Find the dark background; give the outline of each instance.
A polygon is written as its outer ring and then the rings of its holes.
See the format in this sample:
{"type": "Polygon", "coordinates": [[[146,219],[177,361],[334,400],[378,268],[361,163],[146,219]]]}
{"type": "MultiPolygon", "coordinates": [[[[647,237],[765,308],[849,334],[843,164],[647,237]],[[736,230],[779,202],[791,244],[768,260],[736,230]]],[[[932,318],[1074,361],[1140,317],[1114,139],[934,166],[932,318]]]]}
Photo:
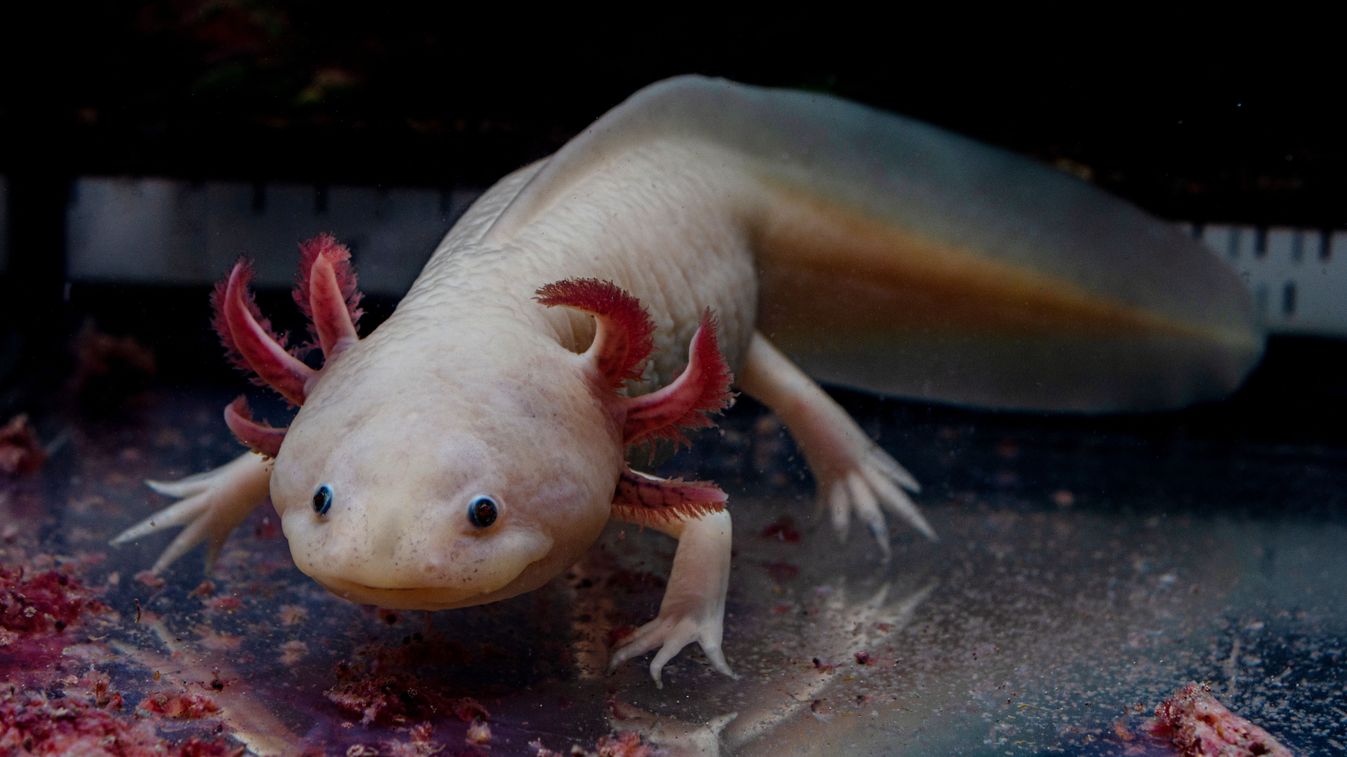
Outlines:
{"type": "MultiPolygon", "coordinates": [[[[755,13],[648,7],[609,11],[464,8],[461,4],[345,4],[264,0],[156,0],[62,6],[43,24],[10,23],[0,84],[0,171],[9,181],[9,270],[0,279],[0,386],[62,373],[69,338],[89,314],[114,333],[136,333],[159,352],[171,346],[179,359],[159,361],[161,375],[227,376],[207,329],[204,292],[67,284],[64,267],[64,214],[72,180],[87,174],[392,186],[483,187],[514,168],[550,153],[611,106],[652,80],[691,71],[759,84],[820,90],[907,114],[1068,168],[1166,218],[1206,222],[1347,229],[1347,119],[1340,104],[1344,66],[1328,22],[1311,18],[1247,19],[1236,29],[1207,13],[1182,7],[1150,16],[1103,8],[1090,19],[1061,14],[989,18],[976,8],[949,8],[945,19],[917,18],[908,7],[867,14],[829,6],[755,13]]],[[[1312,366],[1343,356],[1338,342],[1274,342],[1271,354],[1296,353],[1279,385],[1311,383],[1341,400],[1343,382],[1312,366]]],[[[286,310],[283,293],[261,293],[268,311],[286,310]]],[[[375,301],[367,329],[394,305],[375,301]]]]}
{"type": "Polygon", "coordinates": [[[1086,168],[1095,181],[1167,217],[1312,226],[1347,226],[1347,152],[1344,148],[1343,55],[1331,42],[1316,42],[1314,19],[1304,18],[1286,31],[1254,20],[1238,32],[1214,26],[1219,19],[1171,10],[1154,18],[1068,17],[989,19],[970,9],[958,23],[863,15],[830,8],[751,14],[669,9],[637,14],[504,10],[486,15],[451,4],[280,2],[272,0],[155,0],[75,6],[45,43],[11,46],[0,108],[0,171],[11,174],[126,174],[418,185],[488,184],[510,169],[552,151],[603,111],[648,82],[691,71],[761,84],[816,89],[912,115],[1011,149],[1086,168]]]}

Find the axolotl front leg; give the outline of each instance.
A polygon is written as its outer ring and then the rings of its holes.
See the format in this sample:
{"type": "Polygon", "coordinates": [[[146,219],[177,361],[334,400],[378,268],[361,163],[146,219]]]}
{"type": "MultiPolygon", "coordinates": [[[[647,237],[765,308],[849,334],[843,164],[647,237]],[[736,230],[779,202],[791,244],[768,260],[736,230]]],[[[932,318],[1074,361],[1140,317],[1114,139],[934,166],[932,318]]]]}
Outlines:
{"type": "MultiPolygon", "coordinates": [[[[731,520],[724,508],[727,497],[715,484],[663,479],[626,468],[619,477],[612,505],[612,517],[671,535],[679,541],[666,591],[657,617],[634,632],[612,656],[609,668],[658,648],[649,669],[657,686],[662,686],[661,672],[666,663],[687,645],[697,641],[716,671],[734,676],[722,652],[723,621],[731,559],[731,520]]],[[[709,426],[708,414],[729,406],[732,376],[717,346],[716,322],[708,310],[692,340],[686,369],[673,383],[657,391],[630,399],[614,393],[606,399],[623,421],[623,443],[629,446],[662,439],[677,444],[686,442],[682,429],[709,426]]],[[[597,372],[596,380],[616,391],[626,380],[638,377],[651,348],[652,323],[638,300],[609,282],[591,279],[561,281],[540,289],[538,300],[546,306],[562,305],[594,314],[597,325],[595,338],[589,349],[597,372]]]]}
{"type": "MultiPolygon", "coordinates": [[[[155,492],[180,499],[117,535],[111,543],[117,546],[165,529],[184,527],[151,568],[160,573],[198,544],[206,542],[208,569],[228,535],[256,508],[268,501],[272,459],[277,455],[286,431],[254,420],[245,399],[241,396],[224,409],[224,420],[236,437],[252,450],[221,467],[172,482],[146,481],[155,492]]],[[[302,404],[308,390],[321,372],[308,367],[262,317],[247,289],[252,275],[251,266],[241,259],[213,294],[214,325],[231,361],[242,370],[252,374],[294,405],[302,404]]],[[[360,316],[358,288],[349,250],[327,235],[321,235],[300,245],[301,263],[293,298],[309,318],[313,345],[320,348],[328,361],[358,339],[356,327],[360,316]]]]}

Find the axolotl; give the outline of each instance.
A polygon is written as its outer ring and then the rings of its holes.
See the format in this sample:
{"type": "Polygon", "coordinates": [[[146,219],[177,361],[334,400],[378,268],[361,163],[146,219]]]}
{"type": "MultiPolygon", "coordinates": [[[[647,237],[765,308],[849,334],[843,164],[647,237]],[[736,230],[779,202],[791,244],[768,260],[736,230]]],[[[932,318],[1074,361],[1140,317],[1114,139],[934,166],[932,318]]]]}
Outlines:
{"type": "Polygon", "coordinates": [[[226,423],[252,451],[215,470],[152,488],[181,500],[116,537],[122,543],[168,527],[185,526],[153,568],[160,571],[201,541],[213,552],[269,493],[298,569],[343,598],[389,608],[439,610],[489,603],[538,588],[574,564],[612,519],[648,526],[679,540],[659,614],[614,650],[612,665],[657,649],[649,668],[657,684],[666,661],[695,640],[715,670],[732,675],[721,648],[731,549],[731,520],[724,493],[712,483],[660,479],[629,467],[629,447],[682,438],[730,401],[732,384],[776,412],[799,444],[839,534],[855,516],[874,534],[883,558],[890,550],[886,516],[896,516],[933,540],[936,535],[911,499],[918,482],[860,429],[814,379],[882,393],[1001,408],[1093,412],[1167,408],[1220,397],[1237,387],[1262,352],[1262,338],[1247,291],[1233,271],[1181,231],[1065,173],[927,125],[820,94],[756,88],[719,80],[683,76],[642,89],[551,156],[502,178],[452,227],[391,317],[363,338],[358,335],[359,294],[348,250],[327,236],[304,243],[296,294],[325,362],[311,368],[270,329],[249,294],[250,266],[242,260],[215,290],[215,326],[235,362],[300,408],[287,429],[254,421],[242,397],[225,410],[226,423]]]}

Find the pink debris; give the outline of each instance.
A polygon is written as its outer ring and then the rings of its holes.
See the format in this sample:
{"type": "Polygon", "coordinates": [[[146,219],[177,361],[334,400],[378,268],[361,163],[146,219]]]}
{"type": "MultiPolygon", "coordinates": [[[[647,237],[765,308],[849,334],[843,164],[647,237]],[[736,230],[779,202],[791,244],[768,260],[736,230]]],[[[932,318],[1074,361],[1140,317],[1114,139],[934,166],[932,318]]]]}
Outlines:
{"type": "Polygon", "coordinates": [[[15,476],[31,473],[40,468],[46,460],[46,455],[26,415],[20,413],[0,428],[0,473],[15,476]]]}
{"type": "Polygon", "coordinates": [[[486,723],[480,720],[473,720],[467,730],[465,741],[470,744],[479,745],[490,744],[492,737],[490,726],[486,723]]]}
{"type": "Polygon", "coordinates": [[[801,536],[792,518],[788,516],[783,516],[764,528],[761,533],[762,537],[788,543],[800,543],[801,536]]]}
{"type": "Polygon", "coordinates": [[[1258,755],[1273,757],[1291,757],[1291,752],[1263,729],[1231,712],[1215,699],[1208,686],[1193,683],[1188,685],[1156,707],[1154,720],[1147,722],[1146,729],[1150,734],[1169,741],[1186,757],[1252,757],[1258,755]]]}
{"type": "Polygon", "coordinates": [[[174,719],[199,719],[218,712],[220,707],[211,699],[205,695],[194,693],[177,694],[166,692],[161,692],[149,696],[139,704],[139,709],[174,719]]]}
{"type": "MultiPolygon", "coordinates": [[[[28,575],[22,568],[0,565],[0,631],[16,635],[38,636],[59,633],[75,621],[87,610],[100,610],[104,607],[74,577],[58,571],[46,571],[28,575]]],[[[0,632],[0,639],[10,637],[0,632]]]]}

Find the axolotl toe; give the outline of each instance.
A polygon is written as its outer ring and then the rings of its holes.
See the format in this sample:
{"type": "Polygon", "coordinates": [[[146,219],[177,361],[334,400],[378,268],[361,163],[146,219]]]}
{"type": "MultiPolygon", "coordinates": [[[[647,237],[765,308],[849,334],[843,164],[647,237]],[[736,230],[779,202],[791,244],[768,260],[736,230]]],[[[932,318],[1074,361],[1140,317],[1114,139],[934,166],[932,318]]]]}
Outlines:
{"type": "Polygon", "coordinates": [[[721,648],[732,527],[724,493],[712,483],[664,480],[627,467],[628,448],[657,440],[678,440],[729,404],[731,381],[780,415],[802,449],[839,536],[859,519],[889,557],[888,519],[895,516],[934,540],[936,534],[911,499],[920,486],[809,377],[884,393],[999,408],[1098,412],[1175,407],[1225,395],[1240,383],[1263,349],[1249,294],[1231,270],[1184,234],[1075,178],[930,126],[825,96],[684,77],[650,86],[599,120],[556,154],[507,176],[481,197],[447,235],[391,318],[361,338],[359,296],[348,250],[326,235],[303,243],[295,300],[311,321],[311,346],[322,350],[323,368],[311,368],[270,328],[247,291],[252,269],[242,260],[215,291],[215,327],[235,364],[300,408],[287,429],[256,422],[242,397],[225,409],[226,424],[252,452],[206,474],[150,486],[180,500],[116,537],[119,543],[168,527],[184,527],[154,566],[160,571],[200,542],[213,551],[269,492],[298,568],[341,597],[391,608],[451,609],[495,601],[539,587],[574,563],[613,517],[652,527],[679,540],[660,613],[613,652],[612,665],[653,650],[652,676],[685,646],[697,641],[716,670],[731,674],[721,648]]]}

